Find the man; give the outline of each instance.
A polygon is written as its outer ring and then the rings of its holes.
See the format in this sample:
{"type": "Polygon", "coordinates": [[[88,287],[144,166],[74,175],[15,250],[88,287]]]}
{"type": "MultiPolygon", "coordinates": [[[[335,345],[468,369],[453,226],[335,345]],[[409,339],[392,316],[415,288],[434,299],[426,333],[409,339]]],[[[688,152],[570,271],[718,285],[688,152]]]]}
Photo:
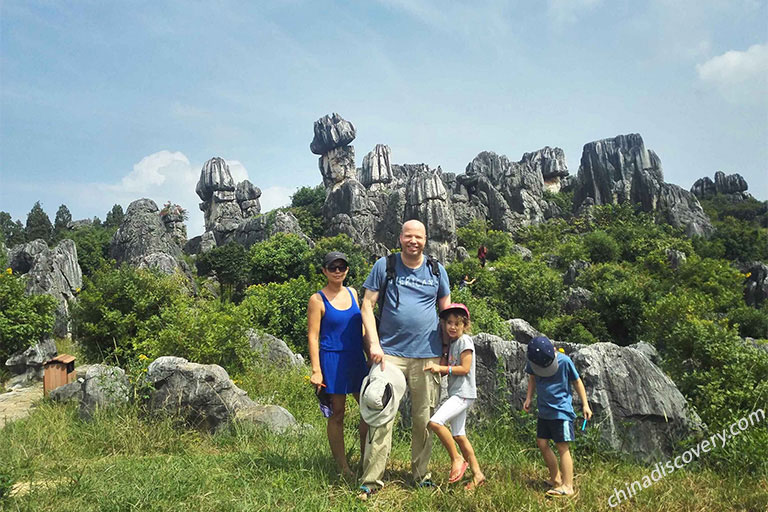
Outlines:
{"type": "MultiPolygon", "coordinates": [[[[409,220],[403,224],[399,239],[402,251],[395,259],[395,280],[388,283],[386,274],[387,258],[383,257],[376,262],[364,284],[365,292],[361,309],[366,344],[372,364],[395,365],[404,373],[411,398],[412,434],[412,452],[411,469],[416,482],[422,486],[431,486],[430,475],[427,471],[432,445],[431,432],[426,428],[439,398],[439,376],[423,370],[429,360],[438,365],[443,352],[442,340],[438,336],[437,304],[441,311],[451,303],[449,281],[445,268],[436,261],[440,276],[435,275],[423,252],[427,240],[425,227],[419,220],[409,220]],[[379,299],[379,292],[387,286],[380,314],[380,324],[377,328],[373,310],[379,299]]],[[[382,479],[391,447],[394,418],[388,424],[372,430],[368,437],[363,460],[363,472],[360,498],[364,499],[384,485],[382,479]]]]}

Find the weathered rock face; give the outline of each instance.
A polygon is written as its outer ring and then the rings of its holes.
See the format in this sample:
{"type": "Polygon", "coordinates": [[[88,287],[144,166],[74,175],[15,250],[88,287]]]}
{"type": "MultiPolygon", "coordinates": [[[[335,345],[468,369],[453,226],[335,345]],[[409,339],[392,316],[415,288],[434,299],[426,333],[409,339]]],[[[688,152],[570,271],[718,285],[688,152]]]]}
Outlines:
{"type": "Polygon", "coordinates": [[[567,177],[569,174],[564,152],[561,148],[553,148],[547,147],[532,153],[524,153],[520,164],[526,164],[536,172],[540,172],[543,178],[545,189],[555,193],[559,192],[562,186],[561,179],[567,177]]]}
{"type": "Polygon", "coordinates": [[[412,219],[419,219],[426,226],[427,240],[425,251],[443,262],[453,260],[456,243],[456,227],[452,210],[447,192],[440,177],[441,170],[430,170],[428,166],[424,165],[411,174],[406,189],[405,220],[412,219]]]}
{"type": "Polygon", "coordinates": [[[151,394],[148,404],[151,409],[179,415],[191,425],[213,431],[218,430],[236,417],[280,431],[290,426],[296,426],[296,421],[289,412],[278,406],[262,406],[250,399],[247,394],[233,383],[224,369],[217,365],[203,365],[189,362],[182,358],[167,356],[158,359],[149,364],[146,379],[155,389],[151,394]]]}
{"type": "Polygon", "coordinates": [[[97,364],[92,366],[87,370],[82,387],[82,392],[80,404],[80,415],[85,418],[91,418],[97,409],[116,406],[127,403],[129,399],[129,381],[122,368],[97,364]]]}
{"type": "Polygon", "coordinates": [[[334,190],[349,180],[356,179],[355,158],[354,147],[350,146],[345,146],[333,148],[319,158],[319,166],[323,180],[324,187],[330,190],[334,190]]]}
{"type": "Polygon", "coordinates": [[[351,122],[344,120],[338,113],[333,113],[317,120],[314,124],[314,137],[310,145],[311,152],[318,155],[323,155],[333,149],[345,146],[352,142],[355,137],[355,129],[351,122]]]}
{"type": "Polygon", "coordinates": [[[592,292],[582,287],[574,287],[568,289],[564,309],[567,314],[572,314],[588,307],[592,297],[592,292]]]}
{"type": "Polygon", "coordinates": [[[116,260],[118,264],[125,262],[131,265],[141,268],[157,268],[162,272],[168,274],[184,270],[181,260],[181,249],[168,231],[159,214],[159,210],[155,202],[147,198],[133,201],[126,211],[122,224],[113,237],[110,246],[110,256],[116,260]]]}
{"type": "Polygon", "coordinates": [[[764,301],[768,298],[768,265],[760,262],[753,262],[748,265],[747,272],[749,276],[745,283],[745,290],[744,294],[746,303],[751,306],[756,307],[760,307],[764,301]]]}
{"type": "Polygon", "coordinates": [[[204,164],[196,189],[198,196],[204,201],[199,205],[205,216],[205,233],[192,239],[184,245],[184,253],[189,254],[198,254],[233,241],[248,246],[264,240],[276,232],[286,232],[295,233],[306,238],[300,228],[297,220],[291,213],[280,211],[269,217],[261,214],[260,198],[262,194],[260,189],[247,180],[234,184],[228,164],[222,158],[214,157],[204,164]]]}
{"type": "Polygon", "coordinates": [[[171,205],[169,201],[160,212],[160,216],[165,226],[166,230],[174,241],[179,247],[183,247],[187,241],[187,235],[186,226],[184,222],[185,212],[179,205],[171,205]]]}
{"type": "Polygon", "coordinates": [[[388,145],[377,144],[374,149],[365,156],[363,160],[363,165],[358,177],[363,186],[369,189],[374,189],[389,185],[394,179],[391,162],[391,151],[388,145]]]}
{"type": "Polygon", "coordinates": [[[701,178],[695,182],[690,191],[699,199],[705,199],[713,196],[717,194],[724,194],[731,195],[738,199],[745,199],[751,196],[746,192],[748,188],[748,184],[744,178],[738,174],[725,175],[722,171],[715,172],[715,178],[714,182],[708,177],[701,178]]]}
{"type": "Polygon", "coordinates": [[[675,185],[664,183],[660,159],[654,152],[646,149],[640,134],[628,134],[589,143],[584,146],[574,196],[574,207],[578,209],[587,203],[597,205],[622,203],[627,202],[640,204],[644,211],[657,211],[671,224],[684,228],[689,235],[707,235],[712,232],[712,226],[695,196],[675,185]]]}
{"type": "Polygon", "coordinates": [[[13,376],[9,380],[6,384],[6,388],[10,389],[32,385],[33,383],[41,381],[44,373],[43,364],[57,355],[57,351],[56,346],[52,338],[48,338],[28,348],[13,355],[6,360],[5,364],[13,376]]]}
{"type": "Polygon", "coordinates": [[[262,357],[264,361],[273,366],[282,367],[301,367],[304,363],[303,357],[299,354],[294,354],[284,341],[269,334],[249,329],[247,333],[249,340],[249,344],[251,349],[262,357]]]}
{"type": "Polygon", "coordinates": [[[49,249],[46,243],[39,239],[32,242],[14,247],[9,253],[9,264],[13,271],[17,273],[26,274],[26,293],[36,295],[49,295],[55,298],[57,303],[53,333],[57,336],[65,337],[69,335],[69,303],[74,300],[82,285],[82,272],[78,263],[76,246],[73,240],[68,239],[62,240],[54,249],[49,249]]]}
{"type": "MultiPolygon", "coordinates": [[[[640,351],[607,343],[598,343],[586,346],[564,346],[579,372],[584,383],[589,401],[595,415],[592,428],[599,428],[604,441],[613,448],[646,461],[653,461],[671,453],[676,443],[700,427],[700,419],[688,414],[686,401],[673,382],[640,351]]],[[[528,376],[524,371],[526,360],[526,344],[506,340],[486,334],[479,334],[473,338],[476,346],[477,362],[478,405],[475,410],[480,414],[494,405],[488,401],[496,394],[498,373],[501,369],[508,393],[507,398],[509,406],[520,410],[526,394],[528,376]]],[[[581,409],[577,395],[574,395],[574,408],[578,413],[581,409]]]]}

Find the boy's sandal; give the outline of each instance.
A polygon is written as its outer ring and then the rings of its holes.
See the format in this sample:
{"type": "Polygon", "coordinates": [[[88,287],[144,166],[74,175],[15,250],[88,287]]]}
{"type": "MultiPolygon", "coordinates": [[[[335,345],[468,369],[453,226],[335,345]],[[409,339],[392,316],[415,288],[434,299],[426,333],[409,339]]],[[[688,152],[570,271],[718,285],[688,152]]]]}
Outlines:
{"type": "Polygon", "coordinates": [[[422,481],[416,486],[419,488],[435,488],[438,486],[430,479],[426,479],[422,481]]]}
{"type": "Polygon", "coordinates": [[[550,498],[574,498],[578,495],[578,491],[574,491],[573,493],[569,494],[565,491],[561,489],[549,489],[544,495],[550,498]]]}
{"type": "Polygon", "coordinates": [[[375,494],[378,490],[378,488],[372,489],[365,485],[361,485],[359,488],[359,493],[357,494],[357,498],[362,501],[367,501],[371,495],[375,494]]]}

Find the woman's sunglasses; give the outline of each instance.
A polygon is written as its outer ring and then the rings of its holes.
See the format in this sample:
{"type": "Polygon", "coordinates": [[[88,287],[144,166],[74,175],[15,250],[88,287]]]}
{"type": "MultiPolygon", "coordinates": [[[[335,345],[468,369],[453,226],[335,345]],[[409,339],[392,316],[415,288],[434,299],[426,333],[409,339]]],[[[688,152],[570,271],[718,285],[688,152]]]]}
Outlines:
{"type": "Polygon", "coordinates": [[[325,268],[330,272],[337,272],[335,271],[345,272],[348,268],[349,267],[345,264],[340,264],[342,265],[332,265],[325,268]]]}

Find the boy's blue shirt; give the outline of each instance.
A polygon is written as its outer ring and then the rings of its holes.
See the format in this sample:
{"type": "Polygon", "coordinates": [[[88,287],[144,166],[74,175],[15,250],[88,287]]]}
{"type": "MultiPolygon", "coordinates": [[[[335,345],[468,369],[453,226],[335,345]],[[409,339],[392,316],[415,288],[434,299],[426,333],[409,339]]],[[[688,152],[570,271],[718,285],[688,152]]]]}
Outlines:
{"type": "Polygon", "coordinates": [[[551,419],[574,420],[576,416],[572,404],[571,382],[580,379],[579,374],[570,358],[562,353],[556,352],[558,360],[558,368],[555,374],[549,377],[542,377],[535,375],[529,363],[526,363],[525,372],[534,376],[536,385],[538,416],[543,419],[551,419]]]}

